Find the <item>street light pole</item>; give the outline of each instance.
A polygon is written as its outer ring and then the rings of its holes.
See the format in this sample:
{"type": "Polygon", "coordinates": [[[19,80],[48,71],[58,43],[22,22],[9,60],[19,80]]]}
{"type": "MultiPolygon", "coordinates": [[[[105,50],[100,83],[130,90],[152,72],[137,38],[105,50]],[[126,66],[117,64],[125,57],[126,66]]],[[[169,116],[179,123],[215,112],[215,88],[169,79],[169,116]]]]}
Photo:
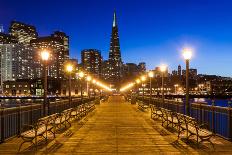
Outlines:
{"type": "Polygon", "coordinates": [[[49,113],[49,105],[47,105],[47,62],[45,59],[44,66],[44,101],[43,108],[44,116],[46,116],[46,104],[48,107],[48,115],[49,113]]]}
{"type": "Polygon", "coordinates": [[[187,115],[190,115],[190,110],[189,95],[189,62],[192,56],[192,52],[191,49],[186,48],[184,49],[183,50],[183,54],[184,58],[186,61],[186,97],[185,106],[185,110],[187,115]]]}
{"type": "Polygon", "coordinates": [[[162,79],[162,89],[161,87],[162,91],[162,106],[164,106],[164,72],[165,72],[167,68],[166,65],[161,65],[160,68],[162,79]]]}
{"type": "Polygon", "coordinates": [[[186,59],[186,114],[189,115],[190,114],[190,110],[189,97],[189,61],[190,60],[186,59]]]}
{"type": "Polygon", "coordinates": [[[71,93],[71,75],[74,67],[72,67],[74,66],[70,63],[66,65],[66,70],[69,74],[69,108],[71,108],[71,100],[72,102],[71,93]]]}
{"type": "Polygon", "coordinates": [[[39,54],[41,54],[41,58],[43,62],[44,78],[44,96],[43,111],[43,115],[46,116],[46,106],[48,106],[48,113],[49,115],[49,110],[50,106],[49,108],[49,103],[47,103],[47,62],[49,58],[49,54],[50,55],[48,51],[44,50],[39,54]]]}
{"type": "Polygon", "coordinates": [[[144,88],[145,86],[144,81],[146,81],[146,77],[144,76],[141,77],[142,85],[142,91],[143,89],[142,95],[142,99],[144,103],[144,88]]]}
{"type": "Polygon", "coordinates": [[[152,71],[151,70],[148,74],[148,75],[150,79],[150,95],[149,104],[151,104],[152,92],[152,82],[151,78],[155,76],[154,75],[152,71]]]}
{"type": "Polygon", "coordinates": [[[84,73],[81,71],[80,71],[78,76],[79,76],[80,81],[81,95],[81,104],[83,101],[83,91],[82,80],[84,76],[84,73]]]}
{"type": "Polygon", "coordinates": [[[71,71],[69,74],[69,108],[71,108],[71,100],[72,102],[71,95],[71,71]]]}
{"type": "Polygon", "coordinates": [[[162,89],[161,87],[162,91],[162,103],[164,107],[164,72],[162,72],[162,89]]]}

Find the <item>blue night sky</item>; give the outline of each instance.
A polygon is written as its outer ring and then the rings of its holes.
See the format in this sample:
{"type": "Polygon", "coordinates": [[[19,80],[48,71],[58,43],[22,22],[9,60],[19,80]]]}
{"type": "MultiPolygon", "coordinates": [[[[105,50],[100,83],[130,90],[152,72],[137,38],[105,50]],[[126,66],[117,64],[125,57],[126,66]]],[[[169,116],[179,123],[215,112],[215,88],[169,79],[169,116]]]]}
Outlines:
{"type": "Polygon", "coordinates": [[[34,25],[41,36],[47,35],[51,34],[54,30],[60,30],[66,32],[70,37],[70,47],[71,57],[80,59],[80,50],[87,48],[95,48],[101,50],[104,59],[108,59],[108,55],[114,8],[116,9],[118,21],[122,58],[124,62],[133,62],[137,63],[143,61],[147,63],[148,69],[152,69],[162,63],[168,64],[170,70],[176,69],[178,64],[184,65],[180,50],[186,46],[190,47],[194,49],[194,57],[191,63],[191,67],[197,68],[199,73],[222,75],[231,77],[232,73],[231,65],[232,51],[232,0],[65,0],[39,0],[35,1],[29,0],[0,0],[0,21],[4,26],[7,31],[10,21],[14,19],[20,21],[34,25]]]}

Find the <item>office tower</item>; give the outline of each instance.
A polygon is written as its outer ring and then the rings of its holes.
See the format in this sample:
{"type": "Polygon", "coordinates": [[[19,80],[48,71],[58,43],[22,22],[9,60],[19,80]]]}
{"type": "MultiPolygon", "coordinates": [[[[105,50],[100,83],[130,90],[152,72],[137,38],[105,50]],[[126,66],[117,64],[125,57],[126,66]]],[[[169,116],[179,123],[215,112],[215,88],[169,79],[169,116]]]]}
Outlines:
{"type": "Polygon", "coordinates": [[[30,45],[30,41],[33,39],[37,38],[38,34],[37,35],[36,28],[34,26],[23,23],[16,21],[12,21],[9,30],[10,35],[14,37],[18,40],[18,42],[23,44],[24,45],[30,45]]]}
{"type": "Polygon", "coordinates": [[[102,76],[101,75],[102,62],[102,58],[101,53],[99,50],[93,49],[84,49],[86,50],[82,50],[81,55],[83,69],[87,70],[86,71],[91,73],[98,77],[102,76]]]}
{"type": "Polygon", "coordinates": [[[140,62],[138,65],[139,71],[142,72],[146,72],[146,63],[144,62],[140,62]]]}
{"type": "Polygon", "coordinates": [[[117,84],[121,81],[122,75],[122,70],[121,72],[122,64],[121,54],[119,41],[118,28],[116,14],[116,12],[114,12],[113,18],[113,22],[111,38],[110,46],[109,57],[109,82],[113,85],[117,87],[117,84]]]}

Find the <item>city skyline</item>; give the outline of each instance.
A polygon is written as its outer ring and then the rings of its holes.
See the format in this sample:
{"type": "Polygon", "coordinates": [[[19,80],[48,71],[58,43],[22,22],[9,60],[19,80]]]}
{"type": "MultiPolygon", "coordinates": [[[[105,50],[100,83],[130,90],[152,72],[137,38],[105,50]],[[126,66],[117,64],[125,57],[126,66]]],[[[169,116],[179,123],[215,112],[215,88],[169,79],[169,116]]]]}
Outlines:
{"type": "MultiPolygon", "coordinates": [[[[195,52],[194,57],[190,64],[191,68],[197,68],[199,73],[208,74],[214,74],[224,76],[231,76],[232,72],[229,65],[231,55],[230,50],[231,50],[232,34],[229,28],[232,24],[229,19],[231,13],[228,10],[231,3],[224,1],[219,3],[219,1],[209,2],[211,1],[205,1],[200,4],[195,3],[191,1],[186,2],[182,1],[177,6],[169,0],[166,6],[165,2],[157,1],[145,1],[140,8],[138,0],[127,8],[122,4],[122,1],[110,3],[103,0],[98,1],[77,2],[72,1],[68,4],[64,4],[63,10],[60,13],[54,14],[53,9],[46,9],[53,4],[50,0],[45,7],[43,2],[37,5],[37,9],[29,6],[25,1],[18,5],[18,1],[2,1],[0,8],[2,10],[0,18],[0,23],[4,25],[4,29],[7,30],[12,19],[20,21],[34,25],[37,29],[40,35],[44,36],[49,34],[55,30],[61,30],[70,36],[70,51],[71,57],[81,59],[81,50],[88,48],[95,48],[101,50],[104,58],[108,60],[109,44],[112,22],[112,14],[115,9],[117,12],[122,58],[124,63],[131,62],[140,63],[142,60],[148,64],[148,69],[153,69],[161,63],[167,63],[170,70],[177,69],[178,64],[181,64],[184,70],[184,63],[180,52],[181,48],[187,45],[193,48],[195,52]],[[44,16],[45,14],[37,10],[43,6],[48,16],[44,16]],[[102,6],[99,8],[105,8],[104,11],[97,11],[102,10],[95,6],[102,6]],[[27,9],[30,9],[30,15],[26,14],[27,9]],[[88,2],[97,5],[87,5],[88,2]],[[207,8],[207,13],[203,10],[207,8]],[[51,20],[52,15],[56,15],[51,20]],[[85,7],[88,11],[84,12],[85,7]],[[22,8],[28,8],[24,11],[22,8]],[[77,7],[80,9],[73,10],[77,7]],[[186,13],[183,16],[182,12],[186,13]],[[63,16],[58,16],[63,13],[63,16]],[[217,8],[218,3],[220,7],[217,8]],[[181,8],[183,9],[177,12],[181,8]],[[25,5],[22,7],[18,6],[25,5]],[[146,8],[147,10],[141,9],[146,8]]],[[[124,3],[129,5],[131,0],[129,0],[124,3]]],[[[54,6],[61,7],[61,4],[54,4],[54,6]]]]}

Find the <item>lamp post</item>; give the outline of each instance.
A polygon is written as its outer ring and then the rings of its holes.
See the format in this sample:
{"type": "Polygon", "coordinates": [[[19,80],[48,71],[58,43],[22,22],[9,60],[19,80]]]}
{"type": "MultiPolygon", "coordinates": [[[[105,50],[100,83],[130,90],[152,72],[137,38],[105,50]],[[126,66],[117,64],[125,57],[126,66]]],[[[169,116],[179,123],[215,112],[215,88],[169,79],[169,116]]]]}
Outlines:
{"type": "Polygon", "coordinates": [[[154,76],[154,74],[151,70],[148,74],[150,82],[150,95],[149,104],[151,104],[152,92],[152,81],[151,80],[154,76]]]}
{"type": "Polygon", "coordinates": [[[90,94],[89,90],[90,86],[90,82],[92,79],[92,77],[91,76],[87,76],[86,81],[87,79],[87,93],[89,98],[90,98],[90,94]]]}
{"type": "MultiPolygon", "coordinates": [[[[43,50],[42,52],[41,50],[41,58],[43,62],[44,78],[44,97],[43,110],[43,114],[45,117],[46,113],[47,97],[47,64],[50,54],[47,50],[43,50]]],[[[48,106],[48,115],[49,113],[49,104],[48,106]]]]}
{"type": "Polygon", "coordinates": [[[164,72],[165,72],[167,68],[166,65],[162,65],[161,64],[160,69],[162,76],[162,103],[164,107],[164,72]]]}
{"type": "Polygon", "coordinates": [[[94,79],[92,80],[93,86],[94,99],[95,99],[96,93],[95,92],[95,88],[96,80],[94,79]]]}
{"type": "Polygon", "coordinates": [[[82,80],[84,76],[84,74],[81,70],[78,74],[80,80],[80,84],[81,94],[81,104],[83,101],[83,91],[82,84],[82,80]]]}
{"type": "Polygon", "coordinates": [[[144,100],[144,89],[145,85],[144,82],[146,79],[146,77],[144,76],[141,77],[142,85],[142,90],[143,88],[142,96],[143,102],[144,100]]]}
{"type": "Polygon", "coordinates": [[[186,62],[186,99],[185,103],[186,113],[188,115],[190,115],[190,110],[189,95],[189,62],[192,56],[192,51],[189,49],[185,48],[184,50],[183,48],[183,56],[186,62]]]}
{"type": "Polygon", "coordinates": [[[66,70],[69,74],[69,109],[71,106],[71,99],[72,101],[71,96],[71,76],[73,69],[73,65],[71,64],[67,64],[66,69],[66,70]]]}
{"type": "Polygon", "coordinates": [[[178,84],[176,84],[174,85],[175,89],[175,93],[174,91],[175,95],[177,94],[177,90],[178,84]]]}

